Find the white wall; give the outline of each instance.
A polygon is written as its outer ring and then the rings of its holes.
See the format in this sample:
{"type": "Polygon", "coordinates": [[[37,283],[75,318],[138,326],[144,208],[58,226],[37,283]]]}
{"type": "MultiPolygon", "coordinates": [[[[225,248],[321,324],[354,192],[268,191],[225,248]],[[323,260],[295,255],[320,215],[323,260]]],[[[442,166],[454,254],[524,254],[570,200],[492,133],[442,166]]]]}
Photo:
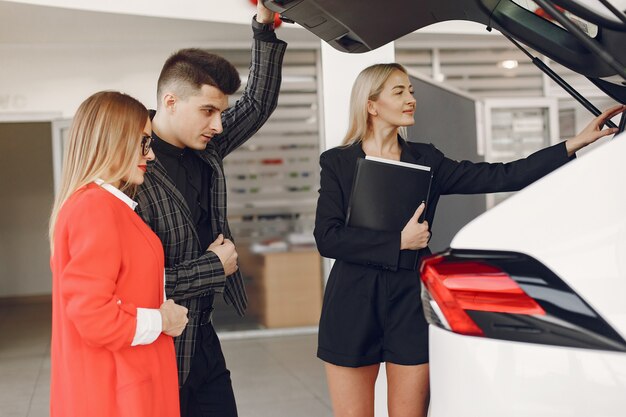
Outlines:
{"type": "MultiPolygon", "coordinates": [[[[156,83],[162,64],[171,53],[181,48],[198,47],[215,50],[226,49],[249,50],[252,43],[251,19],[257,10],[247,1],[235,1],[239,6],[239,15],[245,16],[244,24],[237,24],[104,13],[36,6],[28,4],[0,1],[0,54],[2,61],[0,68],[0,113],[60,112],[66,117],[71,117],[82,100],[94,92],[105,89],[121,90],[134,96],[150,107],[155,106],[156,83]]],[[[291,50],[298,48],[319,48],[319,40],[307,31],[284,25],[277,30],[278,36],[288,42],[291,50]]]]}
{"type": "Polygon", "coordinates": [[[165,59],[173,51],[167,47],[136,45],[131,44],[123,47],[87,46],[42,45],[25,48],[0,49],[3,59],[3,64],[0,70],[0,112],[61,112],[66,117],[71,117],[80,103],[91,94],[100,90],[120,90],[133,96],[152,108],[156,102],[156,83],[160,69],[165,59]]]}
{"type": "MultiPolygon", "coordinates": [[[[155,106],[156,83],[162,64],[169,55],[178,49],[188,47],[221,48],[234,47],[249,48],[252,43],[252,31],[249,23],[257,8],[246,2],[236,2],[239,6],[237,15],[245,16],[245,24],[230,24],[102,13],[61,9],[0,1],[0,53],[2,60],[0,67],[0,113],[60,112],[66,117],[72,116],[80,103],[89,95],[100,90],[121,90],[134,96],[150,107],[155,106]]],[[[180,13],[195,13],[198,19],[204,15],[190,7],[180,7],[180,13]]],[[[84,2],[111,8],[118,1],[106,2],[84,2]]],[[[131,1],[128,7],[136,7],[144,1],[131,1]]],[[[194,3],[197,9],[199,2],[181,1],[166,4],[194,3]]],[[[209,8],[204,4],[205,15],[209,8]]],[[[53,2],[58,4],[71,2],[53,2]]]]}

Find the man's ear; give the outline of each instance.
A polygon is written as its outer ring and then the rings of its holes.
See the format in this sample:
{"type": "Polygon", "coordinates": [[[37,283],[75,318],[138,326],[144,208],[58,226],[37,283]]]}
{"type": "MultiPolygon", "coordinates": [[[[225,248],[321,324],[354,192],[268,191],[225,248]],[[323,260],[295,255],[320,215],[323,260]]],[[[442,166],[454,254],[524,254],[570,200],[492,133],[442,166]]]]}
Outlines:
{"type": "Polygon", "coordinates": [[[371,100],[368,100],[367,106],[367,110],[369,114],[373,116],[377,116],[377,114],[376,103],[371,100]]]}
{"type": "Polygon", "coordinates": [[[175,110],[176,105],[177,101],[177,97],[172,93],[165,93],[161,101],[164,110],[168,112],[174,112],[175,110]]]}

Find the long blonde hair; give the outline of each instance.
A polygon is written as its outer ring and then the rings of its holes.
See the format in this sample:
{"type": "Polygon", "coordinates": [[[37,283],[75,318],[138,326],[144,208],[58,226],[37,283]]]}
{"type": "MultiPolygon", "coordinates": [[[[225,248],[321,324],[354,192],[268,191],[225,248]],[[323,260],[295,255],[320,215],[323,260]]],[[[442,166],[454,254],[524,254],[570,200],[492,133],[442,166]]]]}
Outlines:
{"type": "Polygon", "coordinates": [[[397,63],[385,63],[370,66],[361,71],[354,83],[351,92],[349,114],[349,125],[348,130],[343,140],[342,145],[349,145],[361,141],[371,127],[368,110],[367,111],[368,100],[377,100],[382,90],[385,83],[391,74],[397,70],[407,74],[407,70],[401,65],[397,63]]]}
{"type": "Polygon", "coordinates": [[[60,189],[55,199],[50,219],[49,234],[51,249],[53,248],[54,230],[58,214],[65,201],[78,189],[100,178],[104,179],[107,183],[120,183],[122,192],[133,188],[123,180],[137,164],[143,130],[149,115],[145,106],[130,96],[116,91],[103,91],[94,94],[88,98],[79,106],[70,128],[69,139],[64,154],[60,189]]]}

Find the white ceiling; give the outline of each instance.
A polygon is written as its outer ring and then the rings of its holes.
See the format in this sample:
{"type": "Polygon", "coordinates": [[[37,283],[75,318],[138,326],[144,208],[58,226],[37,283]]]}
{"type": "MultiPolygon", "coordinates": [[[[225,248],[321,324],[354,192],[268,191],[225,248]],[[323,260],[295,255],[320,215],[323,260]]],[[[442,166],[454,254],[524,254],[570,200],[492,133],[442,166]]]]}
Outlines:
{"type": "MultiPolygon", "coordinates": [[[[231,24],[189,20],[160,18],[85,11],[23,4],[0,0],[0,45],[49,44],[53,43],[74,44],[122,43],[137,41],[169,42],[173,43],[186,42],[209,44],[227,43],[234,46],[240,43],[250,44],[251,30],[249,25],[231,24]]],[[[278,30],[278,36],[292,44],[307,44],[317,46],[320,42],[313,34],[299,28],[290,28],[288,24],[283,24],[278,30]]]]}

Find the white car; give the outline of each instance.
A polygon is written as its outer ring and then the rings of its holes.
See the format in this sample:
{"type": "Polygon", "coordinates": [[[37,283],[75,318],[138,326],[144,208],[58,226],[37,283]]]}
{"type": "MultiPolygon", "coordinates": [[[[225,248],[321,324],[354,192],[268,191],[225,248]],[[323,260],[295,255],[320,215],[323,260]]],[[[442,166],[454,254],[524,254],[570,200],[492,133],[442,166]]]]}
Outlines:
{"type": "MultiPolygon", "coordinates": [[[[626,168],[626,132],[538,181],[469,223],[455,236],[448,251],[430,257],[421,264],[423,306],[430,325],[431,417],[576,416],[626,416],[626,168]]],[[[435,22],[454,19],[475,21],[498,29],[514,41],[520,41],[586,77],[616,101],[626,104],[626,0],[463,0],[263,0],[267,6],[303,26],[338,49],[351,53],[374,49],[405,34],[435,22]],[[537,3],[547,13],[558,17],[556,23],[539,16],[537,3]],[[393,25],[378,24],[384,14],[390,15],[393,25]],[[554,6],[563,7],[568,13],[559,13],[554,6]]],[[[577,100],[593,111],[592,106],[578,95],[577,100]]],[[[619,125],[623,131],[625,116],[619,125]]]]}
{"type": "Polygon", "coordinates": [[[422,264],[423,301],[430,325],[431,417],[452,416],[626,416],[626,190],[626,133],[622,135],[534,183],[465,226],[453,239],[450,251],[430,258],[422,264]]]}

